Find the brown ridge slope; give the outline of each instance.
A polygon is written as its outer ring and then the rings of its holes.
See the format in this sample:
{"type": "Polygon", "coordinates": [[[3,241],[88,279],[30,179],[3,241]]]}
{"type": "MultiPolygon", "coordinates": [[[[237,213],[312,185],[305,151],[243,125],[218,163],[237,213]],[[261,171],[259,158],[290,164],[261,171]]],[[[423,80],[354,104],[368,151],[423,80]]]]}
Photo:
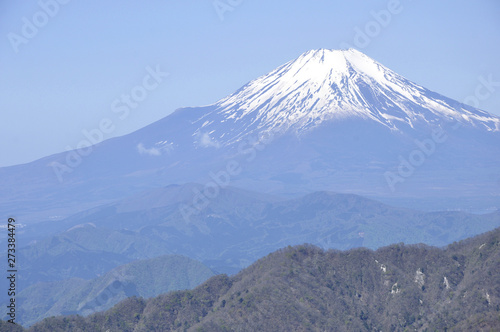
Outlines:
{"type": "Polygon", "coordinates": [[[420,245],[395,244],[375,251],[360,249],[345,251],[327,251],[308,245],[285,248],[266,256],[233,277],[223,275],[215,276],[193,290],[173,292],[150,299],[128,298],[107,311],[83,318],[78,316],[49,318],[31,327],[29,331],[261,331],[464,331],[498,331],[500,327],[500,228],[490,232],[451,245],[443,249],[420,245]]]}

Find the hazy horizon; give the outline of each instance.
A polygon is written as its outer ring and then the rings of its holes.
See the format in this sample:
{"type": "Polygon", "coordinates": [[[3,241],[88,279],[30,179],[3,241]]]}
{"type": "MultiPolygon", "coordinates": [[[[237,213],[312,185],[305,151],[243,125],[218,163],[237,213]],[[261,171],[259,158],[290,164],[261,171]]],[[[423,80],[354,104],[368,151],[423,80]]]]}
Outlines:
{"type": "Polygon", "coordinates": [[[410,80],[429,89],[459,101],[470,101],[477,93],[477,86],[490,80],[490,90],[480,90],[478,108],[500,116],[500,67],[497,60],[500,49],[500,4],[494,1],[469,2],[465,1],[430,2],[390,1],[335,3],[328,1],[305,3],[246,1],[161,2],[148,4],[107,3],[43,0],[35,3],[4,4],[0,28],[4,36],[1,59],[3,78],[0,99],[3,108],[0,139],[2,152],[0,167],[25,163],[74,147],[83,137],[82,131],[98,127],[101,119],[117,115],[112,113],[113,103],[140,85],[151,70],[168,73],[155,85],[125,119],[116,121],[116,127],[105,139],[130,133],[164,117],[181,107],[207,105],[227,96],[248,82],[297,57],[307,50],[321,48],[336,49],[352,46],[410,80]]]}

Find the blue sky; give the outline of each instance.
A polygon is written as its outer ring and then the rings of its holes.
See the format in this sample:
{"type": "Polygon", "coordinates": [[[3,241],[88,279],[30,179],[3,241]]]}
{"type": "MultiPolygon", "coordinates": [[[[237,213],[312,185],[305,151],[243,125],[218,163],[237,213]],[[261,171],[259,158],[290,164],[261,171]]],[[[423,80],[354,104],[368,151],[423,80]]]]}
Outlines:
{"type": "Polygon", "coordinates": [[[179,107],[208,105],[233,92],[244,84],[311,49],[322,48],[336,49],[350,45],[418,84],[460,101],[478,102],[479,108],[500,116],[500,2],[496,0],[463,1],[459,0],[430,1],[426,0],[348,1],[318,0],[311,1],[217,0],[85,1],[42,0],[26,2],[1,2],[0,7],[0,167],[23,163],[72,148],[84,138],[83,131],[98,128],[102,119],[110,117],[115,125],[105,138],[126,134],[164,117],[179,107]],[[143,93],[140,100],[125,118],[112,111],[113,103],[134,90],[143,93]],[[151,71],[169,72],[156,81],[149,77],[151,71]],[[485,80],[491,82],[488,90],[483,87],[478,96],[476,91],[485,80]],[[144,90],[145,79],[149,89],[144,90]]]}

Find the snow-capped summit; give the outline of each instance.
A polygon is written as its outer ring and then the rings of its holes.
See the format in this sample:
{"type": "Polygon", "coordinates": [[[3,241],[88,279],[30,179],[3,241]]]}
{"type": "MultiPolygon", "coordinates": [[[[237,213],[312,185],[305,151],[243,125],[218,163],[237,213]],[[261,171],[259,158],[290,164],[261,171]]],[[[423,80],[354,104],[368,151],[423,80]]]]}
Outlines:
{"type": "Polygon", "coordinates": [[[230,186],[285,195],[323,190],[354,193],[379,197],[446,199],[451,208],[457,208],[459,198],[468,197],[479,205],[499,206],[500,186],[500,118],[431,91],[408,80],[356,50],[330,50],[320,49],[307,52],[267,74],[250,82],[231,95],[211,105],[180,109],[160,120],[130,134],[107,140],[89,149],[74,150],[50,156],[28,164],[0,169],[0,199],[5,206],[20,207],[25,211],[35,211],[27,217],[37,220],[84,206],[88,208],[138,193],[142,190],[178,183],[211,184],[209,196],[214,193],[213,185],[230,186]]]}
{"type": "Polygon", "coordinates": [[[420,124],[438,123],[443,121],[457,121],[475,126],[481,126],[490,131],[500,131],[500,122],[498,118],[430,91],[406,79],[355,49],[341,50],[318,49],[309,51],[269,73],[252,81],[231,95],[217,102],[214,114],[218,120],[207,118],[200,119],[202,127],[199,131],[210,132],[215,139],[231,143],[254,131],[269,130],[278,127],[293,130],[300,133],[308,130],[327,120],[355,117],[372,120],[393,130],[400,130],[401,125],[413,127],[420,124]],[[220,126],[220,122],[230,122],[233,133],[228,133],[227,126],[220,126]]]}

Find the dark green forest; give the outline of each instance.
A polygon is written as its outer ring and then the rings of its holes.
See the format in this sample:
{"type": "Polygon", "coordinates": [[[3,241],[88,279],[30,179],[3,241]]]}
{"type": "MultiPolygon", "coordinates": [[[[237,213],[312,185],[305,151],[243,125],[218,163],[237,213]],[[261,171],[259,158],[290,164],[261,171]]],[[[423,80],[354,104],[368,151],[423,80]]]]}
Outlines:
{"type": "Polygon", "coordinates": [[[78,316],[50,317],[26,329],[2,322],[1,331],[104,331],[353,331],[498,331],[500,326],[500,228],[490,232],[441,248],[419,245],[394,244],[374,251],[362,248],[345,251],[330,250],[326,251],[311,245],[303,245],[281,249],[261,259],[234,276],[220,275],[213,277],[193,290],[172,292],[147,300],[135,297],[128,298],[108,310],[85,317],[78,316]]]}

